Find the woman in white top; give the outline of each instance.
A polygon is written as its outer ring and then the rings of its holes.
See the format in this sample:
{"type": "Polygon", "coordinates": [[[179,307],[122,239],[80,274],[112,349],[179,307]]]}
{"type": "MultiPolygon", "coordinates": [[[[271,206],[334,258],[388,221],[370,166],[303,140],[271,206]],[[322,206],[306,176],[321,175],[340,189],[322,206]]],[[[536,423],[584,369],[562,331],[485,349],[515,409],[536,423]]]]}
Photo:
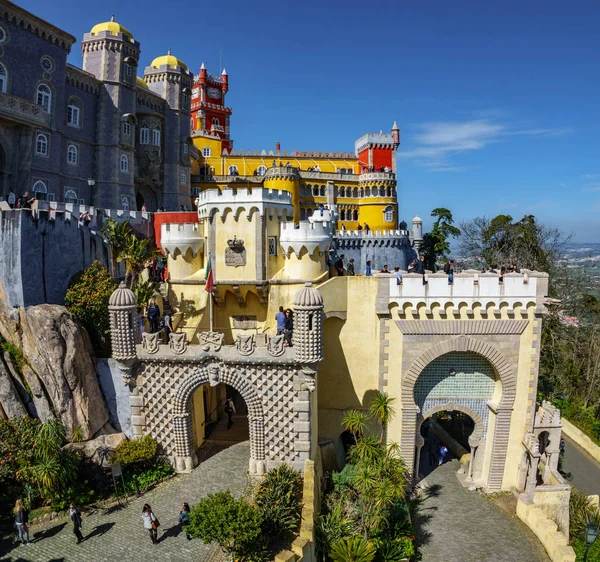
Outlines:
{"type": "Polygon", "coordinates": [[[152,511],[151,507],[146,503],[143,507],[142,516],[144,526],[148,531],[151,538],[153,545],[158,543],[157,533],[157,529],[160,523],[152,511]]]}

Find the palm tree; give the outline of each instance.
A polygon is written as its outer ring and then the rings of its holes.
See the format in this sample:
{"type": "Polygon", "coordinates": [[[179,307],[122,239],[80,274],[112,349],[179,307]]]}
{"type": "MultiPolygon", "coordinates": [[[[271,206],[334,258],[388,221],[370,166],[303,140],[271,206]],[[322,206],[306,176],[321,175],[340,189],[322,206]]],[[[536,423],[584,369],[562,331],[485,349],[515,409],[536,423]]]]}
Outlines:
{"type": "Polygon", "coordinates": [[[380,441],[383,443],[387,432],[387,426],[395,414],[395,408],[391,405],[395,402],[395,398],[388,396],[387,393],[377,391],[375,396],[369,407],[369,414],[381,424],[382,430],[380,441]]]}
{"type": "Polygon", "coordinates": [[[133,234],[130,234],[127,239],[118,261],[124,261],[126,265],[126,280],[129,279],[129,287],[132,288],[135,281],[140,272],[144,269],[145,265],[148,260],[161,255],[161,251],[151,245],[151,239],[139,238],[133,234]]]}
{"type": "Polygon", "coordinates": [[[358,443],[358,437],[363,435],[367,424],[368,418],[367,413],[352,409],[345,412],[342,419],[342,425],[346,431],[349,431],[354,436],[355,444],[358,443]]]}
{"type": "Polygon", "coordinates": [[[104,239],[109,245],[111,249],[111,274],[116,280],[116,274],[117,262],[122,260],[120,258],[129,238],[132,234],[131,226],[126,222],[122,222],[120,223],[110,218],[106,218],[106,225],[102,228],[101,232],[104,239]]]}

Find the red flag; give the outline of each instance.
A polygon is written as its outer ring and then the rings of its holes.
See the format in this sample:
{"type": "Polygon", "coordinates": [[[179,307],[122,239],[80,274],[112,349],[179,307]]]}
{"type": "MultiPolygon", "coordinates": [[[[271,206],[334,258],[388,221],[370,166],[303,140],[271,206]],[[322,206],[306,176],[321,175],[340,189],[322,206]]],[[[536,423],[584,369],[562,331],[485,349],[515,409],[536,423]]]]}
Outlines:
{"type": "Polygon", "coordinates": [[[206,268],[205,277],[206,280],[205,287],[206,292],[212,293],[214,286],[214,280],[210,254],[209,254],[206,268]]]}

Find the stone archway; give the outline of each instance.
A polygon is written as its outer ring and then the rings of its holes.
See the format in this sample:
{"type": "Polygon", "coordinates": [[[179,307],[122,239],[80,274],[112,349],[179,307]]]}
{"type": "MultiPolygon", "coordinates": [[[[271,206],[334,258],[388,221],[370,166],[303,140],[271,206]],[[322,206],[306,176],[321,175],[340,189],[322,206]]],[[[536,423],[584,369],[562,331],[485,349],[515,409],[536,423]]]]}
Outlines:
{"type": "Polygon", "coordinates": [[[190,405],[190,399],[194,392],[200,385],[208,383],[212,386],[222,383],[229,385],[239,392],[247,405],[250,437],[250,456],[249,469],[251,473],[263,474],[265,470],[265,442],[264,417],[261,399],[251,385],[240,375],[235,367],[227,366],[217,362],[211,362],[196,369],[181,382],[175,394],[172,423],[175,440],[175,467],[178,472],[191,471],[197,463],[193,442],[192,419],[190,405]]]}
{"type": "Polygon", "coordinates": [[[402,433],[400,442],[402,455],[409,467],[414,468],[417,443],[417,426],[420,410],[415,401],[414,394],[415,386],[419,377],[428,365],[443,355],[454,352],[472,352],[486,359],[492,366],[502,385],[502,393],[497,403],[489,403],[494,422],[493,439],[488,475],[485,483],[488,490],[495,491],[501,490],[507,451],[512,410],[516,393],[516,376],[514,370],[499,349],[483,341],[462,335],[441,342],[427,349],[411,364],[402,378],[401,396],[402,404],[402,433]]]}

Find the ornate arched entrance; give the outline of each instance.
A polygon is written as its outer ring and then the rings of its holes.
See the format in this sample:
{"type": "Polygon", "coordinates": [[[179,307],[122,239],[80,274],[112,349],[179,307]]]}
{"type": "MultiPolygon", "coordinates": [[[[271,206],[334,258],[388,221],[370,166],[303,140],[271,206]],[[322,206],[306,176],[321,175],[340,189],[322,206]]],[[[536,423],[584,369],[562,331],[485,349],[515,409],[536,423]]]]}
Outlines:
{"type": "Polygon", "coordinates": [[[225,383],[237,390],[245,401],[248,411],[248,415],[250,439],[250,472],[261,474],[265,473],[265,446],[264,419],[262,401],[254,389],[240,375],[235,367],[226,366],[219,362],[211,362],[197,368],[181,382],[175,394],[174,406],[172,422],[175,439],[176,469],[181,472],[191,470],[197,463],[193,438],[190,400],[195,390],[200,386],[207,383],[214,387],[220,383],[225,383]]]}
{"type": "Polygon", "coordinates": [[[435,410],[468,409],[481,418],[483,430],[477,446],[479,450],[473,468],[474,474],[482,479],[485,486],[490,490],[501,490],[508,444],[511,414],[516,392],[515,374],[500,350],[485,342],[466,336],[459,336],[439,343],[429,348],[411,364],[402,379],[402,426],[401,449],[404,458],[409,466],[415,469],[415,460],[419,445],[418,433],[419,419],[426,420],[426,414],[435,410]],[[489,466],[484,472],[484,447],[491,447],[489,466]],[[433,395],[424,394],[428,387],[436,389],[433,395]],[[444,382],[458,376],[453,383],[448,384],[444,382]],[[465,369],[464,365],[470,362],[471,366],[465,369]],[[457,363],[454,368],[451,363],[457,363]]]}

